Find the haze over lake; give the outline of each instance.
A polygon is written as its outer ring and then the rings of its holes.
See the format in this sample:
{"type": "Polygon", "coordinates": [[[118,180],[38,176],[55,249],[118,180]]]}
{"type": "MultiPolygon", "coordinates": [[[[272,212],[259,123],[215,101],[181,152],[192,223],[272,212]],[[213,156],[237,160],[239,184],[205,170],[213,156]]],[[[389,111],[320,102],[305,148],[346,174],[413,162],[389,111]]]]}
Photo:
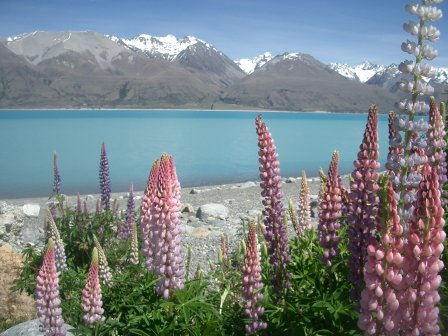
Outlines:
{"type": "MultiPolygon", "coordinates": [[[[105,142],[109,161],[112,192],[125,191],[133,180],[135,190],[143,190],[153,161],[165,152],[174,156],[178,176],[182,186],[194,186],[258,180],[258,153],[255,119],[259,112],[148,110],[41,110],[37,111],[12,110],[0,112],[0,154],[2,158],[0,169],[0,198],[43,196],[51,195],[53,172],[53,151],[57,151],[59,158],[59,168],[62,179],[62,193],[69,194],[99,193],[98,173],[101,143],[105,142]]],[[[279,155],[281,173],[282,177],[299,176],[302,169],[306,170],[308,176],[317,176],[320,165],[327,171],[333,149],[340,150],[340,173],[353,171],[353,162],[359,149],[368,114],[299,113],[263,112],[263,117],[275,141],[279,155]]],[[[387,115],[379,115],[380,161],[383,168],[387,152],[387,115]]]]}

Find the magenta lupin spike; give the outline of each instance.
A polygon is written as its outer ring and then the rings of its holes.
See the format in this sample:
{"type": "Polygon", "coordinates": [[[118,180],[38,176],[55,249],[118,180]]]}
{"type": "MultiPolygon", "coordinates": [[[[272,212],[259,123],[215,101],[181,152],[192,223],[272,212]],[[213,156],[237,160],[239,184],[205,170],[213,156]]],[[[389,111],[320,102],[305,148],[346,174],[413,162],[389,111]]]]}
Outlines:
{"type": "Polygon", "coordinates": [[[172,291],[176,289],[183,289],[184,283],[183,260],[181,252],[180,227],[180,185],[177,178],[173,157],[163,154],[159,162],[154,164],[150,176],[147,191],[144,198],[145,204],[142,204],[143,213],[141,218],[143,231],[142,236],[146,260],[145,264],[148,269],[160,277],[156,287],[158,293],[168,300],[171,297],[172,291]]]}
{"type": "Polygon", "coordinates": [[[365,286],[361,293],[360,310],[358,325],[367,335],[381,335],[390,336],[399,335],[401,316],[400,301],[403,295],[403,287],[404,283],[402,272],[404,244],[403,237],[403,228],[400,223],[400,219],[398,215],[396,194],[389,178],[381,191],[382,195],[380,202],[378,215],[376,219],[377,231],[380,236],[379,240],[374,240],[367,248],[367,256],[364,271],[365,286]]]}
{"type": "Polygon", "coordinates": [[[104,320],[104,310],[102,307],[102,297],[99,277],[99,273],[98,250],[94,246],[92,254],[92,259],[87,280],[84,288],[82,292],[82,308],[84,312],[83,320],[85,324],[89,326],[104,320]]]}
{"type": "Polygon", "coordinates": [[[260,167],[259,168],[261,181],[260,185],[262,189],[261,195],[263,199],[262,202],[264,206],[263,215],[263,221],[265,228],[265,239],[268,245],[269,257],[269,261],[273,268],[273,276],[272,280],[276,289],[281,289],[290,285],[289,280],[290,276],[287,271],[286,267],[290,260],[287,241],[288,241],[286,227],[284,221],[285,214],[282,201],[283,195],[281,188],[281,181],[278,157],[272,136],[262,119],[260,114],[256,119],[256,131],[258,136],[259,158],[260,167]]]}
{"type": "Polygon", "coordinates": [[[261,316],[264,312],[264,307],[259,304],[259,301],[262,300],[263,296],[260,292],[263,287],[261,272],[260,254],[258,248],[258,242],[255,222],[251,222],[249,226],[249,231],[246,246],[246,253],[243,266],[242,267],[242,280],[243,286],[242,295],[245,301],[245,314],[250,318],[251,323],[245,325],[246,333],[250,335],[254,334],[260,330],[266,329],[268,323],[261,321],[261,316]]]}
{"type": "MultiPolygon", "coordinates": [[[[446,195],[446,192],[443,187],[447,181],[447,165],[445,148],[447,144],[445,140],[446,133],[445,130],[445,122],[441,114],[435,101],[434,97],[431,97],[430,103],[429,122],[429,128],[427,134],[428,145],[426,151],[430,165],[436,168],[439,178],[439,188],[442,195],[446,195]]],[[[446,199],[442,198],[442,205],[446,204],[446,199]]]]}
{"type": "Polygon", "coordinates": [[[111,188],[110,184],[109,167],[108,159],[105,145],[106,144],[102,143],[101,152],[100,162],[99,175],[101,195],[101,204],[104,210],[106,211],[110,210],[111,188]]]}
{"type": "Polygon", "coordinates": [[[403,265],[403,272],[407,290],[402,304],[407,307],[403,315],[404,334],[417,335],[437,335],[439,331],[438,321],[440,296],[438,292],[438,288],[442,280],[439,273],[444,266],[442,261],[440,260],[446,235],[443,229],[444,223],[444,211],[440,200],[439,178],[437,172],[437,168],[425,163],[421,172],[422,177],[417,194],[417,200],[414,215],[414,219],[410,221],[405,244],[405,257],[403,265]]]}
{"type": "Polygon", "coordinates": [[[62,317],[61,302],[59,295],[59,278],[55,263],[55,249],[53,240],[50,238],[48,241],[42,265],[39,271],[36,281],[36,303],[37,315],[40,322],[39,330],[47,335],[60,336],[66,335],[66,331],[64,326],[64,322],[62,317]]]}
{"type": "Polygon", "coordinates": [[[377,171],[380,166],[378,161],[379,156],[378,145],[378,118],[376,105],[372,105],[370,109],[362,143],[361,143],[357,158],[354,162],[355,169],[351,175],[350,190],[349,198],[350,202],[348,210],[347,221],[349,226],[347,231],[348,241],[348,247],[350,254],[348,261],[348,265],[350,269],[349,279],[352,284],[352,296],[355,301],[359,301],[360,294],[365,285],[364,282],[363,269],[366,262],[367,254],[367,246],[373,243],[375,239],[376,227],[376,219],[378,211],[379,199],[377,192],[379,188],[377,182],[379,175],[377,171]]]}
{"type": "Polygon", "coordinates": [[[320,208],[318,228],[320,246],[324,249],[322,260],[327,266],[331,266],[331,260],[338,254],[338,246],[340,239],[338,236],[338,232],[340,228],[340,221],[342,214],[342,204],[341,191],[338,176],[338,165],[339,155],[337,151],[332,154],[332,158],[328,172],[325,186],[325,190],[322,196],[320,204],[320,208]]]}

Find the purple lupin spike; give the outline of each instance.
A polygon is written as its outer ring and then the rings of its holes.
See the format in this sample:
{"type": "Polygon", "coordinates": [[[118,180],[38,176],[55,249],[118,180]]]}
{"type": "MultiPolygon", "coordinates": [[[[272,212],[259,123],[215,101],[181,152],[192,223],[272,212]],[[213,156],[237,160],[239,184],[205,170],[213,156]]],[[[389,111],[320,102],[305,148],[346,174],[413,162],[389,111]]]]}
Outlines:
{"type": "Polygon", "coordinates": [[[350,252],[348,263],[350,271],[349,278],[352,284],[352,289],[351,293],[354,300],[359,301],[361,292],[365,285],[364,283],[363,270],[367,257],[367,246],[373,243],[375,239],[376,225],[376,217],[378,212],[379,200],[377,193],[379,188],[377,182],[379,175],[377,171],[380,166],[378,161],[379,156],[378,145],[378,119],[376,106],[372,105],[370,109],[364,135],[357,158],[354,162],[355,169],[351,175],[350,190],[349,198],[351,202],[348,210],[347,221],[349,225],[347,233],[348,239],[348,248],[350,252]]]}
{"type": "Polygon", "coordinates": [[[58,167],[58,156],[56,151],[54,151],[53,156],[54,175],[53,184],[53,194],[58,195],[60,194],[61,180],[58,167]]]}
{"type": "Polygon", "coordinates": [[[262,119],[260,114],[256,119],[256,130],[258,137],[259,156],[261,185],[262,190],[261,194],[264,207],[263,214],[263,222],[266,229],[265,234],[265,239],[268,245],[269,256],[269,260],[273,268],[273,283],[277,290],[290,286],[289,280],[290,276],[287,271],[286,267],[290,260],[287,242],[288,238],[284,221],[285,214],[282,201],[283,195],[281,188],[281,181],[278,157],[272,136],[262,119]]]}
{"type": "Polygon", "coordinates": [[[121,239],[126,240],[127,240],[130,234],[131,228],[131,223],[133,220],[135,208],[134,194],[133,191],[133,183],[131,182],[129,190],[129,195],[127,203],[126,215],[124,224],[121,227],[121,239]]]}
{"type": "Polygon", "coordinates": [[[111,189],[110,184],[109,169],[109,165],[107,155],[106,148],[104,143],[102,143],[101,152],[100,162],[99,175],[101,195],[101,205],[105,211],[109,211],[110,209],[111,189]]]}

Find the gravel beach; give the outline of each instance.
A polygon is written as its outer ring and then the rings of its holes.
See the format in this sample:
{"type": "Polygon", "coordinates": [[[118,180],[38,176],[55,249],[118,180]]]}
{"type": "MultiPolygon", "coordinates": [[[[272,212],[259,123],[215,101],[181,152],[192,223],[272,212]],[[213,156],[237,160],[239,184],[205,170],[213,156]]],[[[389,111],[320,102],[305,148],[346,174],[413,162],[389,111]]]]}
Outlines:
{"type": "MultiPolygon", "coordinates": [[[[181,192],[182,216],[182,242],[185,254],[188,247],[192,247],[192,263],[191,271],[194,271],[199,262],[207,272],[209,261],[216,262],[217,254],[220,244],[220,238],[222,234],[227,235],[231,251],[243,239],[242,232],[242,219],[246,218],[257,219],[261,214],[262,209],[261,196],[261,189],[258,181],[250,181],[242,183],[199,187],[193,188],[182,188],[181,192]]],[[[49,198],[41,198],[11,199],[0,200],[0,245],[10,244],[15,251],[19,252],[27,243],[32,243],[42,247],[44,243],[43,230],[44,218],[49,198]]],[[[288,199],[292,199],[294,204],[298,202],[301,178],[283,178],[282,188],[284,196],[285,207],[288,199]]],[[[314,225],[317,225],[317,198],[320,182],[318,177],[308,178],[308,185],[310,189],[310,200],[314,225]]],[[[82,195],[81,199],[86,200],[88,211],[95,211],[95,204],[100,195],[95,194],[91,195],[82,195]]],[[[124,193],[113,193],[112,198],[118,201],[119,209],[126,209],[128,194],[124,193]]],[[[75,207],[77,202],[77,195],[66,196],[66,202],[69,207],[75,207]]],[[[143,191],[134,193],[136,201],[136,209],[139,208],[143,191]]],[[[348,187],[348,176],[346,175],[341,177],[344,186],[348,187]]],[[[293,230],[290,226],[288,234],[293,235],[293,230]]]]}

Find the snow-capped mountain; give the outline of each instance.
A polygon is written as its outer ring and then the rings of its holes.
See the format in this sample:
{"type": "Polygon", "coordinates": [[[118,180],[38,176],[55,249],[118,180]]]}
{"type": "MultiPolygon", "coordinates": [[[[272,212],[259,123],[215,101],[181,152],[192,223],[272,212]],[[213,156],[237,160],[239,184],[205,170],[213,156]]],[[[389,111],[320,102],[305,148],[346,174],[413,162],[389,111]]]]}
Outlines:
{"type": "Polygon", "coordinates": [[[202,44],[207,48],[217,51],[212,45],[193,36],[187,36],[182,38],[178,38],[175,36],[170,34],[162,37],[153,36],[146,34],[141,34],[131,39],[120,38],[115,36],[107,36],[113,41],[124,46],[129,49],[135,51],[140,51],[152,58],[161,58],[166,60],[173,61],[180,53],[188,48],[197,44],[202,44]]]}
{"type": "MultiPolygon", "coordinates": [[[[398,67],[395,63],[387,66],[379,65],[367,61],[354,67],[346,64],[335,63],[331,63],[327,66],[346,78],[364,83],[370,84],[383,85],[386,81],[395,83],[403,74],[398,69],[398,67]]],[[[448,68],[435,68],[435,75],[432,80],[436,83],[444,84],[448,84],[448,68]]]]}
{"type": "Polygon", "coordinates": [[[329,63],[329,68],[337,72],[343,76],[350,79],[359,81],[363,83],[367,82],[371,78],[377,73],[385,70],[386,67],[372,63],[369,61],[365,61],[365,62],[354,67],[350,66],[346,64],[334,63],[329,63]]]}
{"type": "Polygon", "coordinates": [[[266,52],[262,54],[251,59],[247,58],[235,60],[235,62],[246,74],[250,74],[257,70],[273,59],[274,57],[270,52],[266,52]]]}

